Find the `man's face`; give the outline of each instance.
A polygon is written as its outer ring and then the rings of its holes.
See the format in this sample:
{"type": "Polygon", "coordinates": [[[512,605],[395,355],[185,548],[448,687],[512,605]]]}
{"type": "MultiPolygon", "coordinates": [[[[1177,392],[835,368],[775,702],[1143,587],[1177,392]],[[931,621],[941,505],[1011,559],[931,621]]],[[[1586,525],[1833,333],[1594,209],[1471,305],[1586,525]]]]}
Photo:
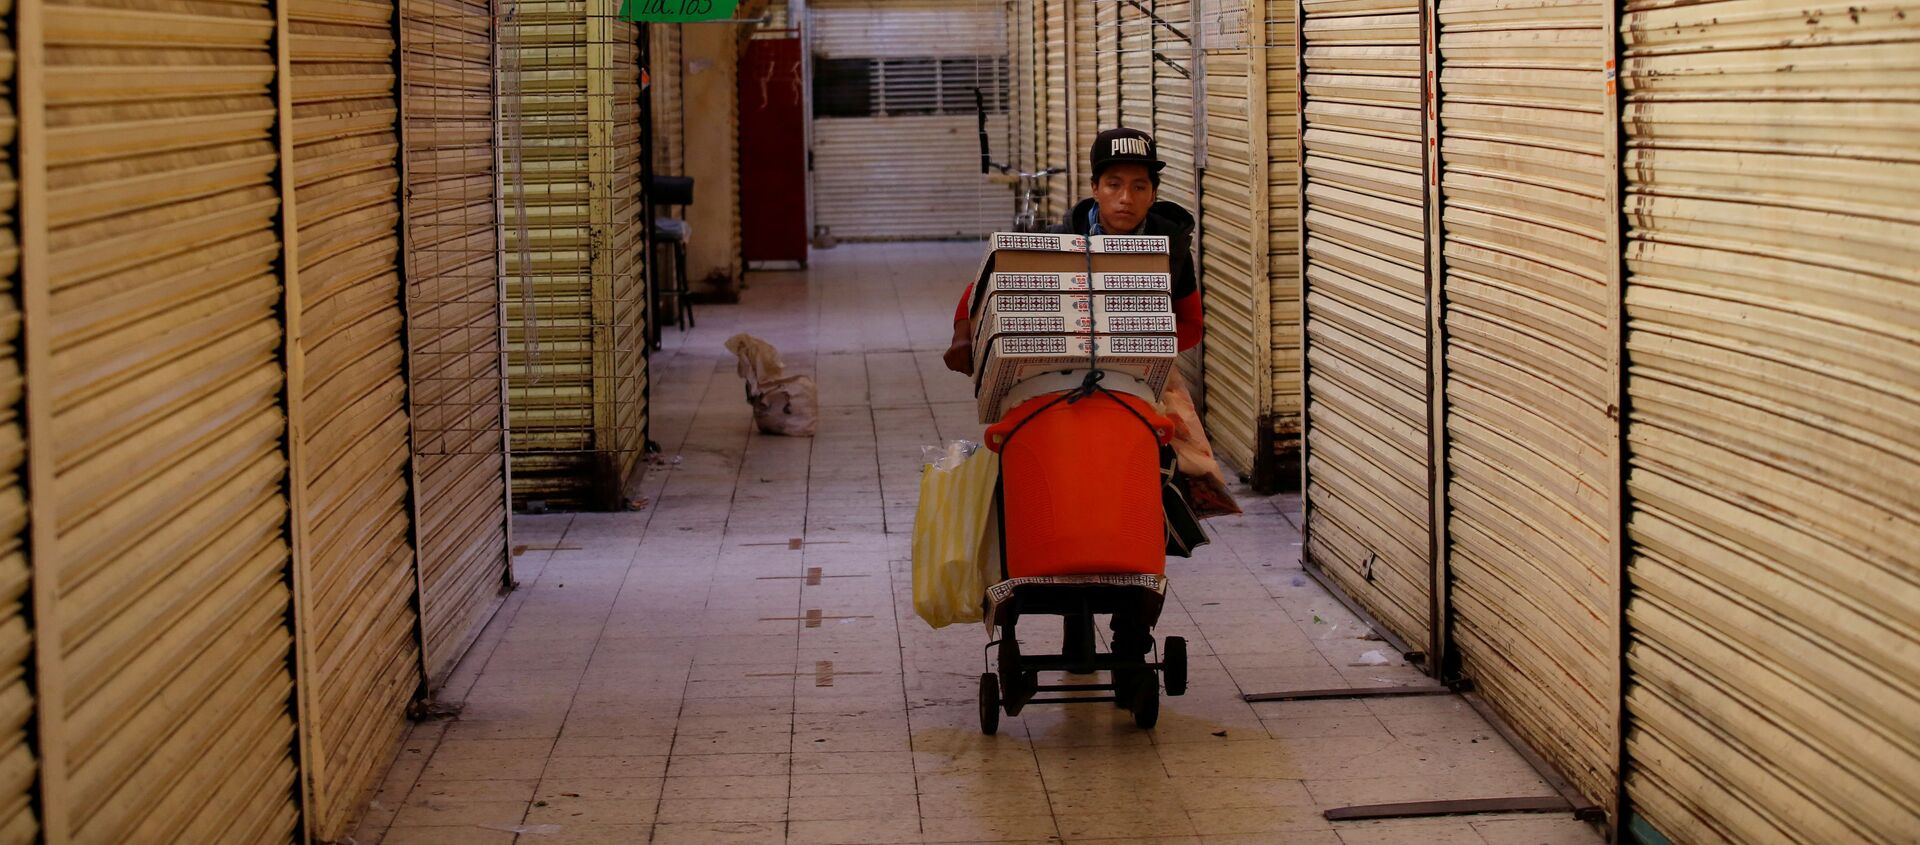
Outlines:
{"type": "Polygon", "coordinates": [[[1093,196],[1098,204],[1101,227],[1105,231],[1116,233],[1131,233],[1139,226],[1157,196],[1148,168],[1144,165],[1130,163],[1109,165],[1094,181],[1093,196]]]}

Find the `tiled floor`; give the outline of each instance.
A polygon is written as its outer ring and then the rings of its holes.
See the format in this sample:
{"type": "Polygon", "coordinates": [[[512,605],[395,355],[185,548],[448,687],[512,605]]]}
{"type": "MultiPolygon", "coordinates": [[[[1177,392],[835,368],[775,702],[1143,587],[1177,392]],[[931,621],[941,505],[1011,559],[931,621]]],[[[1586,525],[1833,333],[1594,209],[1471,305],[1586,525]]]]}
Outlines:
{"type": "Polygon", "coordinates": [[[442,696],[462,707],[456,719],[420,724],[361,826],[359,845],[562,845],[1042,842],[1542,845],[1599,841],[1586,825],[1555,815],[1330,825],[1320,811],[1352,803],[1549,794],[1548,788],[1469,706],[1449,697],[1245,705],[1241,692],[1419,681],[1359,623],[1298,569],[1297,498],[1244,496],[1245,517],[1209,522],[1215,543],[1168,567],[1174,587],[1158,633],[1186,635],[1194,651],[1190,694],[1164,700],[1159,728],[1145,734],[1111,706],[1032,707],[988,738],[979,734],[974,700],[985,636],[974,624],[931,631],[911,613],[909,547],[921,446],[978,434],[966,381],[940,367],[953,300],[979,256],[974,244],[853,245],[818,253],[810,274],[756,274],[744,305],[700,308],[698,330],[667,333],[669,348],[653,361],[653,437],[664,451],[643,485],[649,504],[639,512],[525,517],[516,522],[520,586],[442,696]],[[791,369],[817,373],[824,413],[815,439],[757,436],[723,341],[738,330],[775,342],[791,369]]]}

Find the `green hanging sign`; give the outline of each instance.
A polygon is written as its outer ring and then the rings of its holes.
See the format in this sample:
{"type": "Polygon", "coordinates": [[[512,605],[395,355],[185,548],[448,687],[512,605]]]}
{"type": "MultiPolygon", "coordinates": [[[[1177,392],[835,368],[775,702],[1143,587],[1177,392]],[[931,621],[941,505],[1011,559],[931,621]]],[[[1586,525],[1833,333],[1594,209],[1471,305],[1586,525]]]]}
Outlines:
{"type": "Polygon", "coordinates": [[[661,23],[682,23],[721,20],[727,20],[734,17],[739,0],[623,0],[621,14],[623,20],[634,22],[661,23]]]}

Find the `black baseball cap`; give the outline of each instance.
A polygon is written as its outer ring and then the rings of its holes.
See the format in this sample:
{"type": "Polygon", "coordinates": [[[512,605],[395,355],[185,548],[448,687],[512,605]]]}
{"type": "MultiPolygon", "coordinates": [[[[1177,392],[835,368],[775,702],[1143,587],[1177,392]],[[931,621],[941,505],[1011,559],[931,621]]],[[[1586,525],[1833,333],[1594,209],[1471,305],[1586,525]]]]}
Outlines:
{"type": "Polygon", "coordinates": [[[1109,129],[1098,134],[1093,142],[1090,157],[1093,176],[1097,178],[1110,165],[1126,163],[1145,165],[1151,173],[1157,175],[1166,165],[1157,158],[1157,149],[1153,137],[1147,133],[1139,130],[1121,127],[1109,129]]]}

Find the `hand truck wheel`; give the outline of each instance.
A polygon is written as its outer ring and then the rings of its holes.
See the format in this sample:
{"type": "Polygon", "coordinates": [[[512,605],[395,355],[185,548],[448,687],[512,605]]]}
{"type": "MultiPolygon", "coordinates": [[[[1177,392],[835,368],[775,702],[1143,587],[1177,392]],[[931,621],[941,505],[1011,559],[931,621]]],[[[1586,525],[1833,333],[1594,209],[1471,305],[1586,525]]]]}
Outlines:
{"type": "Polygon", "coordinates": [[[979,711],[981,732],[985,735],[991,736],[997,733],[1000,714],[1000,702],[999,681],[994,673],[988,672],[981,675],[979,687],[979,711]]]}
{"type": "Polygon", "coordinates": [[[1149,673],[1142,682],[1136,685],[1133,690],[1131,709],[1136,726],[1144,730],[1151,730],[1157,723],[1159,712],[1159,686],[1149,673]]]}
{"type": "Polygon", "coordinates": [[[1188,667],[1187,644],[1183,637],[1168,636],[1163,643],[1162,672],[1167,696],[1182,696],[1187,691],[1188,681],[1188,667]]]}

